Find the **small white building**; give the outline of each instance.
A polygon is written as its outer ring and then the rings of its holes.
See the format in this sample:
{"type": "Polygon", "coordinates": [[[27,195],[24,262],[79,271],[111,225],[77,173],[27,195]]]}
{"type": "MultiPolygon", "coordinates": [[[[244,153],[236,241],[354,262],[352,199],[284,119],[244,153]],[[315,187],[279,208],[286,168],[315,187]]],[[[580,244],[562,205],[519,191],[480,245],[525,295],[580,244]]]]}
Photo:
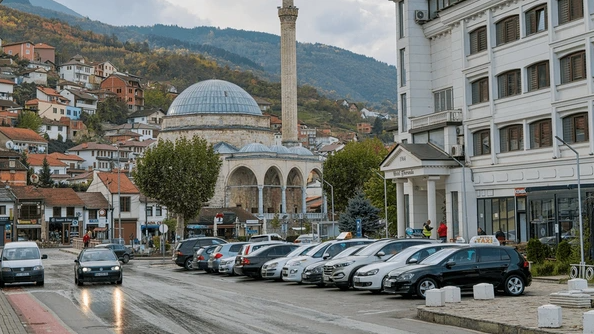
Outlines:
{"type": "Polygon", "coordinates": [[[51,140],[60,140],[64,143],[68,138],[68,127],[58,121],[44,117],[42,119],[42,124],[38,132],[42,135],[47,134],[47,137],[51,140]]]}
{"type": "Polygon", "coordinates": [[[65,98],[69,100],[69,105],[71,106],[80,108],[82,112],[92,115],[96,113],[97,108],[98,98],[94,95],[88,93],[81,89],[71,88],[66,88],[60,91],[60,95],[64,96],[65,98]]]}
{"type": "Polygon", "coordinates": [[[13,99],[14,87],[16,84],[15,82],[10,80],[4,79],[0,79],[0,99],[4,100],[8,100],[12,101],[13,99]]]}
{"type": "Polygon", "coordinates": [[[127,123],[132,124],[136,123],[154,125],[160,126],[163,117],[167,114],[161,109],[145,109],[143,110],[139,110],[131,114],[127,119],[127,123]]]}
{"type": "Polygon", "coordinates": [[[67,62],[62,64],[57,67],[60,78],[65,80],[79,83],[83,84],[87,88],[92,88],[93,86],[92,78],[95,74],[93,66],[85,63],[85,59],[81,55],[76,55],[67,62]]]}
{"type": "Polygon", "coordinates": [[[85,160],[81,165],[82,168],[103,171],[110,171],[119,166],[123,169],[127,169],[129,161],[130,150],[124,147],[120,148],[115,146],[93,142],[89,142],[87,143],[83,143],[67,150],[67,154],[76,155],[85,160]]]}

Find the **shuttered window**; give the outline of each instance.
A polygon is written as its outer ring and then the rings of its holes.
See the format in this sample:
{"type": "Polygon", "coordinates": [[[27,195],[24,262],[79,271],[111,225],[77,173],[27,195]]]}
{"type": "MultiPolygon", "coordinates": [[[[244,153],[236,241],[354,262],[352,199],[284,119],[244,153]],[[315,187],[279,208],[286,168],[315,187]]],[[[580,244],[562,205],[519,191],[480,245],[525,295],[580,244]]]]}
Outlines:
{"type": "Polygon", "coordinates": [[[588,131],[588,118],[587,113],[580,113],[563,118],[563,139],[568,143],[574,143],[585,142],[589,140],[588,131]]]}
{"type": "Polygon", "coordinates": [[[523,150],[523,129],[522,125],[511,125],[500,130],[500,149],[502,153],[505,152],[523,150]]]}
{"type": "Polygon", "coordinates": [[[473,134],[474,150],[474,155],[476,156],[490,154],[491,150],[490,149],[490,131],[488,130],[480,130],[482,131],[478,131],[473,134]]]}
{"type": "Polygon", "coordinates": [[[563,84],[575,81],[582,80],[586,79],[586,60],[585,51],[580,51],[575,53],[568,55],[560,59],[561,77],[561,84],[563,84]]]}
{"type": "Polygon", "coordinates": [[[530,124],[530,148],[533,149],[544,147],[548,147],[552,146],[552,133],[551,120],[549,119],[538,121],[530,124]]]}
{"type": "Polygon", "coordinates": [[[439,112],[449,110],[453,110],[453,88],[449,88],[435,92],[434,93],[434,112],[439,112]]]}
{"type": "Polygon", "coordinates": [[[487,34],[486,27],[484,26],[478,28],[469,33],[470,41],[470,54],[478,53],[487,49],[487,34]]]}
{"type": "Polygon", "coordinates": [[[476,104],[486,102],[490,101],[489,100],[489,91],[488,78],[482,78],[475,81],[471,84],[472,88],[472,104],[476,104]]]}
{"type": "Polygon", "coordinates": [[[520,70],[513,70],[504,73],[498,76],[498,86],[499,98],[502,98],[521,94],[521,83],[520,70]]]}
{"type": "Polygon", "coordinates": [[[519,31],[519,15],[514,15],[516,16],[511,16],[501,20],[496,24],[496,45],[500,45],[502,44],[511,42],[519,39],[520,36],[519,31]]]}
{"type": "Polygon", "coordinates": [[[526,12],[525,16],[526,20],[526,34],[527,36],[538,32],[547,30],[548,25],[547,18],[547,9],[546,5],[542,5],[535,7],[526,12]]]}
{"type": "Polygon", "coordinates": [[[548,87],[550,86],[549,64],[548,60],[531,65],[527,69],[528,91],[532,91],[548,87]]]}
{"type": "Polygon", "coordinates": [[[559,24],[563,24],[566,23],[583,18],[583,0],[558,0],[558,14],[559,24]]]}

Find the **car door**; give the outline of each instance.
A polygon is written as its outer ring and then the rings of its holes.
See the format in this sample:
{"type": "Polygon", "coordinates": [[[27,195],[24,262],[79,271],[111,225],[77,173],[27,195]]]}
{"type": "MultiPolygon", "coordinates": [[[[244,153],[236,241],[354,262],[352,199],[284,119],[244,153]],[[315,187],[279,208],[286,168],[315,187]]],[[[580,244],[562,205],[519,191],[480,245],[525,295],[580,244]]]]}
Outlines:
{"type": "Polygon", "coordinates": [[[450,285],[454,286],[458,286],[462,288],[471,288],[478,280],[479,275],[476,248],[464,248],[459,250],[448,257],[442,264],[440,269],[442,278],[442,286],[446,286],[450,285]]]}
{"type": "Polygon", "coordinates": [[[479,272],[478,283],[488,283],[492,284],[496,287],[501,282],[503,277],[508,269],[510,262],[510,258],[507,252],[499,247],[484,246],[477,249],[478,253],[478,266],[479,272]]]}
{"type": "Polygon", "coordinates": [[[123,256],[125,252],[125,246],[121,245],[115,245],[114,249],[113,250],[117,257],[119,258],[123,257],[123,256]]]}

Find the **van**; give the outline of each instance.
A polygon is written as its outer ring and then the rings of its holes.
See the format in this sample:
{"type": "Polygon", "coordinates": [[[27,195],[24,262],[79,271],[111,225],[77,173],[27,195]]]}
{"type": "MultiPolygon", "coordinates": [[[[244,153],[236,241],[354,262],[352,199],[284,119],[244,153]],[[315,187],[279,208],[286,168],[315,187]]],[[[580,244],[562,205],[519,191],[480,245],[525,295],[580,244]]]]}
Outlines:
{"type": "Polygon", "coordinates": [[[273,233],[272,234],[268,234],[256,235],[253,236],[247,241],[252,242],[273,241],[285,241],[279,234],[273,233]]]}
{"type": "Polygon", "coordinates": [[[0,260],[0,287],[2,287],[7,283],[35,282],[39,287],[44,285],[44,268],[42,263],[42,259],[47,259],[47,255],[41,255],[38,246],[35,242],[22,241],[20,242],[9,242],[4,246],[0,260]]]}

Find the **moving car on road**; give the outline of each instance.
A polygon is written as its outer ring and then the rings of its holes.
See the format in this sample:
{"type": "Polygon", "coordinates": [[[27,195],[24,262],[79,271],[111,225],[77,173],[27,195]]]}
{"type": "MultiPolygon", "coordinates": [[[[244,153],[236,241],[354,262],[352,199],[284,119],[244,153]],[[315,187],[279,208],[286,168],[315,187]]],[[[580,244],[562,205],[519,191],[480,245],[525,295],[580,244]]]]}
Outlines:
{"type": "Polygon", "coordinates": [[[523,294],[525,287],[531,284],[532,278],[527,260],[513,247],[485,245],[471,245],[467,247],[445,249],[425,259],[421,264],[411,265],[394,270],[389,273],[383,282],[385,292],[406,295],[411,295],[415,294],[424,299],[426,290],[448,286],[457,286],[464,290],[469,290],[475,285],[481,283],[490,283],[498,290],[503,290],[507,295],[516,296],[523,294]]]}
{"type": "Polygon", "coordinates": [[[298,245],[286,243],[288,244],[280,244],[267,246],[255,251],[248,255],[242,257],[239,266],[236,264],[235,272],[241,271],[246,276],[259,279],[262,278],[261,271],[263,264],[272,259],[283,257],[299,247],[298,245]]]}
{"type": "Polygon", "coordinates": [[[262,278],[267,279],[282,280],[282,268],[286,263],[290,259],[295,257],[304,255],[311,249],[318,245],[312,243],[310,244],[302,245],[284,257],[277,258],[273,260],[267,262],[262,266],[261,273],[262,278]]]}
{"type": "Polygon", "coordinates": [[[95,248],[106,248],[110,249],[115,253],[119,260],[126,264],[128,263],[130,259],[134,259],[134,255],[132,250],[128,247],[122,244],[108,243],[110,244],[100,244],[95,246],[95,248]]]}
{"type": "Polygon", "coordinates": [[[86,282],[108,282],[118,284],[122,284],[123,280],[123,272],[119,261],[115,253],[111,250],[107,248],[87,248],[82,250],[74,261],[75,262],[74,271],[74,279],[76,284],[81,286],[86,282]]]}
{"type": "Polygon", "coordinates": [[[173,252],[172,259],[178,266],[182,267],[186,270],[192,270],[192,263],[195,252],[199,247],[222,244],[226,243],[228,242],[220,238],[212,237],[197,237],[180,241],[173,252]]]}
{"type": "Polygon", "coordinates": [[[7,283],[35,282],[39,286],[44,286],[44,267],[42,263],[42,259],[47,259],[47,255],[41,255],[38,247],[35,242],[19,241],[17,242],[10,242],[5,245],[2,251],[0,266],[0,286],[2,287],[7,283]]]}

